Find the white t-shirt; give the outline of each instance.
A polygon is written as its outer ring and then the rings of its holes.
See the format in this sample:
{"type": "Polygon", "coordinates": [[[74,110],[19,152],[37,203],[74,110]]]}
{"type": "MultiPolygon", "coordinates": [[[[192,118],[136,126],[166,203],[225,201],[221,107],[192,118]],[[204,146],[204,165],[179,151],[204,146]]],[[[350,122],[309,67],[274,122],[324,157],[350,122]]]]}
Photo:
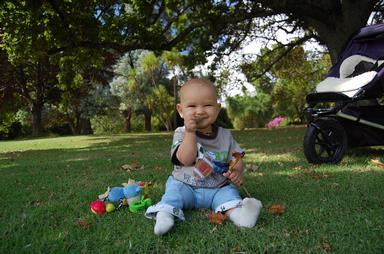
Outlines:
{"type": "Polygon", "coordinates": [[[194,165],[190,166],[183,166],[178,160],[176,156],[177,149],[182,142],[184,137],[185,127],[180,127],[176,129],[173,137],[173,141],[171,149],[171,155],[174,168],[172,174],[175,179],[197,188],[216,188],[225,185],[230,181],[221,174],[228,170],[229,162],[234,158],[232,154],[235,152],[238,153],[243,153],[243,151],[238,144],[233,138],[231,132],[227,129],[220,127],[213,126],[213,131],[212,135],[208,136],[198,133],[197,134],[197,144],[198,152],[196,155],[196,160],[194,165]],[[199,169],[201,167],[209,167],[212,169],[212,173],[208,176],[204,176],[199,169]]]}

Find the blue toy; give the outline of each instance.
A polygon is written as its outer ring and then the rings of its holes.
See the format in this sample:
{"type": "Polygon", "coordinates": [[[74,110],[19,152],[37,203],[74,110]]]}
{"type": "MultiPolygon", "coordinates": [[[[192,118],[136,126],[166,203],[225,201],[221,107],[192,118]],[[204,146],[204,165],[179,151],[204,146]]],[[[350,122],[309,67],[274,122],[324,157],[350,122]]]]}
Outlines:
{"type": "Polygon", "coordinates": [[[128,205],[132,203],[134,201],[140,199],[141,193],[142,193],[142,189],[139,185],[135,184],[130,184],[132,185],[128,185],[125,187],[113,187],[109,192],[106,200],[109,202],[116,203],[120,202],[124,199],[126,199],[128,205]]]}
{"type": "Polygon", "coordinates": [[[123,187],[115,187],[111,188],[108,194],[107,200],[110,202],[115,203],[119,202],[124,198],[124,194],[123,187]]]}
{"type": "Polygon", "coordinates": [[[128,204],[130,205],[132,202],[137,200],[140,199],[141,193],[142,193],[142,189],[139,185],[133,184],[134,185],[129,185],[123,188],[123,193],[126,199],[128,204]]]}
{"type": "Polygon", "coordinates": [[[125,187],[114,187],[110,188],[104,193],[99,195],[99,201],[105,203],[107,207],[110,206],[107,212],[115,211],[115,209],[119,209],[123,206],[129,205],[129,211],[136,213],[142,211],[147,208],[152,204],[151,198],[147,198],[148,194],[148,188],[151,182],[147,182],[141,181],[137,182],[131,179],[126,183],[121,184],[125,187]]]}

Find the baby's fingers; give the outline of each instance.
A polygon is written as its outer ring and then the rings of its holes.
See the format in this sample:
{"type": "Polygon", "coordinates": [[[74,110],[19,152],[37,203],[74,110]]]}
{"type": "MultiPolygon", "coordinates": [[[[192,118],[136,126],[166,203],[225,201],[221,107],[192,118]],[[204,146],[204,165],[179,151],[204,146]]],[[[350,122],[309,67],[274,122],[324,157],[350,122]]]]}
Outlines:
{"type": "Polygon", "coordinates": [[[230,171],[226,171],[228,172],[223,173],[223,177],[224,176],[232,180],[232,177],[233,179],[236,175],[236,173],[230,171]]]}

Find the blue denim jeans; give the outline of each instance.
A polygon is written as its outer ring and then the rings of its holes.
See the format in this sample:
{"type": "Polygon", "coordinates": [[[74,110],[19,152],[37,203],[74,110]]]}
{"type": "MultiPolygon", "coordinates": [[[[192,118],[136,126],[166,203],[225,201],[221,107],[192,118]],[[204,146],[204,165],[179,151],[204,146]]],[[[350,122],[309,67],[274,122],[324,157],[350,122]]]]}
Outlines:
{"type": "Polygon", "coordinates": [[[180,181],[174,179],[172,175],[167,180],[165,192],[160,202],[157,204],[148,208],[145,215],[149,218],[155,217],[158,211],[165,211],[170,213],[182,220],[185,220],[184,215],[182,210],[204,208],[213,210],[216,212],[223,212],[232,208],[241,206],[242,202],[239,192],[235,185],[231,184],[218,188],[194,188],[180,181]]]}

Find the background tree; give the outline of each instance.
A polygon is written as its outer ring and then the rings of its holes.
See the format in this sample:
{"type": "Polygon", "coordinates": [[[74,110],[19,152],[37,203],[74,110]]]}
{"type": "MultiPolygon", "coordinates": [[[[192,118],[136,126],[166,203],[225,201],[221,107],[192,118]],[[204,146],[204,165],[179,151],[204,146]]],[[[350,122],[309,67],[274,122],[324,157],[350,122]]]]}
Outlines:
{"type": "Polygon", "coordinates": [[[310,59],[302,47],[297,47],[290,52],[287,57],[273,68],[277,79],[272,91],[271,100],[275,111],[288,117],[293,121],[297,121],[301,123],[305,120],[302,112],[305,107],[306,101],[305,99],[306,95],[314,91],[316,86],[323,78],[326,74],[330,66],[330,60],[327,54],[318,59],[310,59]]]}
{"type": "Polygon", "coordinates": [[[20,95],[32,116],[32,135],[40,135],[42,131],[42,112],[44,104],[48,101],[56,99],[54,95],[57,91],[57,87],[55,83],[55,78],[58,72],[57,65],[53,64],[50,57],[47,55],[48,45],[53,39],[47,29],[47,22],[51,14],[47,13],[44,18],[40,16],[39,9],[32,5],[25,2],[4,2],[0,9],[1,39],[1,46],[7,55],[7,61],[14,67],[15,71],[11,73],[13,82],[5,85],[14,87],[13,91],[20,95]]]}
{"type": "Polygon", "coordinates": [[[175,129],[177,126],[177,118],[176,105],[178,101],[178,87],[185,76],[185,70],[184,59],[180,53],[175,50],[171,50],[173,51],[164,51],[162,55],[162,58],[167,66],[169,70],[169,72],[172,76],[171,78],[172,82],[173,94],[172,92],[173,100],[173,125],[175,129]]]}
{"type": "Polygon", "coordinates": [[[50,53],[63,52],[81,47],[101,49],[113,49],[121,52],[125,52],[137,49],[146,49],[155,51],[170,50],[175,47],[187,53],[191,57],[189,63],[204,62],[207,52],[212,50],[220,55],[227,54],[233,50],[238,49],[244,39],[250,36],[272,40],[276,40],[276,29],[300,36],[289,43],[288,49],[312,39],[316,40],[327,47],[334,62],[344,43],[350,34],[366,24],[372,12],[382,13],[383,0],[370,0],[362,1],[348,0],[340,1],[328,0],[318,1],[302,0],[298,1],[294,0],[230,1],[225,0],[213,1],[190,0],[186,1],[165,1],[161,0],[147,1],[133,0],[124,2],[116,1],[106,1],[102,3],[91,1],[59,1],[51,0],[46,2],[36,2],[33,7],[41,13],[50,13],[50,24],[55,23],[56,28],[52,29],[53,37],[57,38],[55,44],[51,46],[50,53]]]}
{"type": "Polygon", "coordinates": [[[227,98],[226,102],[228,115],[233,122],[234,127],[238,129],[251,128],[263,127],[273,114],[272,109],[268,107],[270,97],[262,93],[257,96],[241,96],[231,97],[227,98]]]}
{"type": "MultiPolygon", "coordinates": [[[[42,133],[42,112],[45,107],[60,104],[64,108],[77,103],[77,96],[90,94],[92,86],[86,77],[87,69],[72,64],[77,82],[62,83],[57,77],[66,75],[60,64],[61,58],[89,54],[88,64],[93,65],[92,60],[99,57],[107,59],[109,54],[114,57],[139,49],[151,50],[159,56],[163,50],[175,49],[183,53],[184,63],[190,67],[205,62],[208,55],[215,55],[218,59],[238,49],[246,39],[255,38],[268,42],[277,40],[276,34],[279,30],[294,35],[293,39],[274,48],[279,54],[262,55],[270,60],[258,74],[259,77],[266,73],[295,47],[309,40],[316,40],[328,48],[333,63],[349,35],[358,28],[366,24],[372,12],[375,12],[371,20],[376,22],[381,20],[384,4],[382,0],[370,0],[364,1],[346,0],[342,1],[326,0],[316,2],[307,0],[298,1],[294,0],[280,1],[275,0],[251,1],[236,1],[232,0],[208,1],[195,0],[181,1],[162,0],[144,1],[138,0],[118,1],[114,0],[102,1],[13,1],[8,0],[0,2],[0,46],[6,56],[6,60],[16,71],[9,74],[11,82],[3,82],[1,90],[10,98],[19,98],[17,107],[27,107],[31,115],[33,135],[42,133]],[[74,84],[79,87],[72,89],[74,84]]],[[[167,83],[155,79],[160,77],[165,68],[150,69],[152,59],[148,58],[148,65],[140,67],[132,76],[141,99],[141,111],[145,115],[146,129],[150,130],[151,113],[144,99],[152,90],[155,84],[163,84],[172,93],[167,83]]],[[[103,69],[107,69],[114,61],[103,61],[103,69]]],[[[257,82],[260,86],[267,83],[257,82]]]]}
{"type": "Polygon", "coordinates": [[[61,56],[59,60],[60,71],[57,77],[61,94],[61,100],[56,106],[65,120],[64,121],[70,125],[73,134],[91,134],[92,132],[90,120],[93,116],[103,110],[104,105],[110,100],[110,94],[105,92],[108,87],[108,82],[111,78],[111,71],[103,70],[103,66],[109,66],[110,64],[106,62],[107,57],[103,56],[86,49],[82,49],[80,53],[75,51],[72,55],[61,56]]]}
{"type": "Polygon", "coordinates": [[[144,126],[147,131],[151,131],[151,119],[153,113],[163,123],[167,130],[172,129],[171,122],[174,110],[173,105],[173,100],[169,91],[172,89],[171,82],[167,77],[168,71],[164,61],[161,57],[157,57],[153,52],[145,51],[138,51],[131,56],[126,55],[121,59],[115,67],[115,71],[118,75],[111,83],[113,94],[117,95],[120,99],[122,112],[129,112],[129,117],[131,117],[133,112],[144,115],[144,126]],[[165,104],[160,106],[160,102],[165,104]]]}
{"type": "Polygon", "coordinates": [[[161,85],[159,85],[153,89],[152,93],[148,96],[148,105],[150,105],[150,109],[154,114],[161,122],[165,127],[167,131],[171,131],[172,129],[173,123],[174,109],[174,97],[170,95],[165,86],[160,84],[161,85]]]}
{"type": "MultiPolygon", "coordinates": [[[[266,73],[263,77],[263,79],[259,79],[256,70],[263,69],[265,64],[265,58],[261,58],[249,63],[243,64],[242,68],[248,79],[252,81],[258,89],[258,97],[260,92],[265,96],[270,94],[269,106],[273,109],[276,114],[281,114],[288,117],[292,121],[303,122],[303,118],[302,111],[305,106],[305,98],[307,94],[313,91],[316,85],[320,82],[327,72],[330,66],[330,62],[329,55],[326,54],[318,58],[313,58],[305,51],[303,47],[296,47],[289,52],[285,58],[278,63],[274,65],[270,72],[266,73]]],[[[270,49],[266,48],[262,50],[270,55],[279,54],[274,48],[280,48],[279,45],[275,45],[270,49]]]]}

